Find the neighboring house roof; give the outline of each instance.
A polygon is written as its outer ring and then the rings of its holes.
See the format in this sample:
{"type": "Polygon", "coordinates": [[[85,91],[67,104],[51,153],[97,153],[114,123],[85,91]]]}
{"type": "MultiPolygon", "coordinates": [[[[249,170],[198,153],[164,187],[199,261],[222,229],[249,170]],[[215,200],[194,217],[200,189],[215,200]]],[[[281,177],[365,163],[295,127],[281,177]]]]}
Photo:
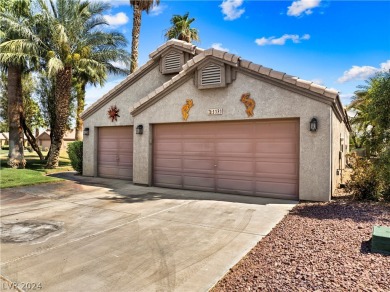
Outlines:
{"type": "Polygon", "coordinates": [[[1,139],[9,140],[9,133],[7,132],[2,132],[0,136],[0,140],[1,139]]]}
{"type": "Polygon", "coordinates": [[[173,47],[175,47],[188,52],[195,55],[196,54],[203,52],[203,50],[195,47],[196,46],[186,42],[174,39],[168,41],[149,54],[150,60],[142,66],[137,70],[128,76],[121,82],[111,90],[99,99],[89,107],[81,114],[81,118],[85,119],[91,115],[105,105],[119,94],[125,90],[140,78],[143,76],[156,66],[158,65],[158,61],[162,54],[173,47]]]}
{"type": "Polygon", "coordinates": [[[50,130],[46,130],[42,132],[35,138],[38,140],[50,140],[50,130]]]}
{"type": "Polygon", "coordinates": [[[180,72],[170,80],[166,82],[161,86],[133,105],[130,109],[131,114],[134,116],[138,114],[148,107],[156,102],[172,90],[172,88],[178,85],[200,65],[210,58],[214,58],[229,64],[239,69],[244,72],[251,73],[265,80],[271,81],[277,85],[298,91],[301,93],[309,93],[306,96],[331,105],[337,116],[340,120],[347,121],[348,119],[343,108],[337,91],[294,76],[281,72],[253,63],[238,56],[227,52],[213,49],[199,51],[199,54],[185,64],[180,72]]]}
{"type": "MultiPolygon", "coordinates": [[[[70,130],[65,132],[63,139],[66,140],[70,141],[74,141],[75,139],[75,130],[73,129],[70,130]]],[[[45,130],[38,135],[36,139],[39,140],[50,140],[50,130],[45,130]]]]}

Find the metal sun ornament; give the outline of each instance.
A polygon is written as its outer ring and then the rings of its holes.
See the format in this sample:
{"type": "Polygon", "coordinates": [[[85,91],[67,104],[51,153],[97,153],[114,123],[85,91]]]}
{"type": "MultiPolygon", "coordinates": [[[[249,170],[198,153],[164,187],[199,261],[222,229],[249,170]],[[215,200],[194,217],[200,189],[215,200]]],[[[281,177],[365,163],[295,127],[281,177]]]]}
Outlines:
{"type": "Polygon", "coordinates": [[[117,121],[117,118],[121,116],[119,116],[119,111],[120,111],[117,107],[116,105],[112,105],[109,109],[108,111],[108,115],[112,122],[117,121]]]}

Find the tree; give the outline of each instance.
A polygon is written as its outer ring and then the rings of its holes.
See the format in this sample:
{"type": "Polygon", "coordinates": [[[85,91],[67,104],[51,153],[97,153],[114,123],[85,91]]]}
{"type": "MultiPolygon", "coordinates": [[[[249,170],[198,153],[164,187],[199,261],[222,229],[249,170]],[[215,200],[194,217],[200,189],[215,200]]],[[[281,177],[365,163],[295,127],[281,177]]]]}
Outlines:
{"type": "Polygon", "coordinates": [[[26,0],[17,0],[10,2],[2,1],[0,7],[1,16],[0,31],[1,40],[0,51],[0,57],[1,69],[8,74],[7,82],[8,110],[7,108],[9,131],[9,144],[8,165],[15,168],[24,168],[26,162],[24,158],[23,137],[23,129],[21,121],[23,114],[22,79],[23,72],[32,60],[26,54],[13,54],[12,48],[7,48],[5,45],[11,41],[22,38],[27,39],[27,42],[31,41],[31,33],[23,29],[30,24],[31,15],[30,12],[30,1],[26,0]]]}
{"type": "Polygon", "coordinates": [[[355,116],[351,119],[351,123],[354,127],[356,132],[351,135],[354,137],[361,136],[361,141],[368,150],[368,155],[370,154],[371,150],[378,153],[384,147],[385,147],[390,135],[390,72],[381,72],[366,81],[366,85],[362,86],[359,86],[359,90],[355,92],[355,96],[349,107],[356,112],[355,116]]]}
{"type": "Polygon", "coordinates": [[[142,11],[146,11],[148,13],[154,5],[159,5],[160,0],[130,0],[130,4],[133,8],[133,19],[132,40],[131,55],[131,59],[130,74],[137,70],[138,66],[138,54],[139,40],[142,16],[142,11]]]}
{"type": "Polygon", "coordinates": [[[198,29],[192,28],[190,26],[195,20],[195,18],[189,18],[189,14],[188,12],[182,16],[180,15],[175,15],[171,18],[171,22],[172,26],[169,28],[165,34],[165,36],[168,40],[174,38],[190,43],[193,41],[199,41],[198,29]]]}
{"type": "Polygon", "coordinates": [[[82,137],[83,122],[80,116],[84,109],[85,102],[86,86],[88,83],[95,86],[99,85],[103,85],[107,77],[107,73],[114,74],[128,74],[129,70],[114,65],[113,62],[118,62],[127,67],[129,64],[129,55],[124,48],[128,44],[125,38],[122,34],[114,32],[108,33],[100,33],[93,39],[93,43],[86,43],[84,49],[81,53],[81,57],[88,58],[104,65],[104,67],[93,68],[87,64],[83,67],[79,65],[75,69],[73,73],[73,86],[75,90],[77,104],[76,111],[76,123],[75,140],[80,141],[82,137]]]}
{"type": "Polygon", "coordinates": [[[103,34],[98,28],[107,24],[103,17],[103,12],[109,8],[107,4],[96,2],[97,3],[83,2],[76,0],[57,0],[56,2],[50,1],[50,6],[47,6],[45,0],[38,0],[39,6],[41,10],[39,28],[42,45],[44,53],[42,56],[46,56],[46,66],[49,77],[53,77],[55,81],[54,91],[54,103],[55,105],[53,125],[51,129],[52,140],[46,168],[54,168],[58,166],[60,151],[63,137],[67,129],[67,123],[70,113],[69,109],[71,97],[73,71],[77,68],[89,68],[97,72],[105,71],[106,65],[92,58],[90,54],[85,52],[101,45],[100,41],[103,34]]]}

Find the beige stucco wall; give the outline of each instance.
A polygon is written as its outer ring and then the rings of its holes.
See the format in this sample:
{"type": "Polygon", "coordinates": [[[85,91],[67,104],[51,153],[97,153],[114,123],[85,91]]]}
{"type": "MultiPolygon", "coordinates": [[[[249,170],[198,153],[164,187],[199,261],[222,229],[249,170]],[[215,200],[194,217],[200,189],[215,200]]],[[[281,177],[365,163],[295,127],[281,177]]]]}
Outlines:
{"type": "Polygon", "coordinates": [[[341,182],[345,183],[345,179],[342,180],[342,176],[346,166],[346,155],[349,151],[349,133],[344,123],[339,121],[334,113],[332,111],[332,174],[332,191],[336,190],[341,182]],[[341,151],[341,159],[340,161],[339,151],[341,151]],[[338,175],[337,173],[337,169],[341,169],[338,175]]]}
{"type": "Polygon", "coordinates": [[[133,119],[128,110],[131,105],[139,100],[161,85],[173,76],[163,75],[159,72],[158,65],[148,73],[142,77],[108,103],[100,108],[100,109],[84,120],[84,128],[89,128],[89,136],[84,135],[83,142],[83,175],[90,176],[96,176],[97,174],[96,166],[97,158],[97,135],[98,127],[111,126],[124,126],[133,125],[133,119]],[[111,122],[108,116],[107,111],[111,105],[116,105],[120,110],[119,114],[120,116],[117,121],[111,122]]]}
{"type": "Polygon", "coordinates": [[[331,193],[331,154],[330,150],[331,124],[332,111],[330,106],[290,91],[253,78],[237,72],[237,79],[226,88],[199,90],[194,85],[193,79],[189,80],[159,101],[139,114],[134,119],[134,125],[144,124],[144,134],[134,136],[133,183],[146,184],[151,184],[152,162],[151,148],[152,144],[152,124],[182,122],[181,109],[187,98],[193,99],[194,104],[187,122],[260,119],[281,118],[300,118],[300,136],[299,199],[304,200],[329,201],[331,193]],[[256,102],[255,115],[251,119],[246,116],[245,107],[240,101],[240,96],[246,92],[250,92],[252,97],[256,102]],[[309,131],[309,123],[312,117],[317,117],[319,126],[318,131],[313,133],[309,131]],[[223,115],[208,115],[208,109],[223,108],[223,115]]]}

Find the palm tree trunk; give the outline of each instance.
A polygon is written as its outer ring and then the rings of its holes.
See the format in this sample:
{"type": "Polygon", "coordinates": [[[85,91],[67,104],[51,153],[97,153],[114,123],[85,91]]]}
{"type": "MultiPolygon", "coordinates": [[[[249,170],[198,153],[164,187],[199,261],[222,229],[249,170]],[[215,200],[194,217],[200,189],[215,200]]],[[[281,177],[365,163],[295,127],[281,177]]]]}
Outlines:
{"type": "Polygon", "coordinates": [[[23,137],[23,130],[20,123],[20,114],[23,108],[22,87],[22,70],[21,66],[15,65],[9,65],[8,70],[8,109],[9,131],[9,151],[7,164],[14,168],[24,168],[26,163],[24,158],[23,137]]]}
{"type": "Polygon", "coordinates": [[[40,150],[38,145],[36,139],[33,134],[29,127],[27,126],[25,118],[24,112],[21,112],[20,117],[21,124],[24,131],[25,136],[26,136],[29,143],[34,150],[38,155],[41,161],[44,161],[44,159],[43,155],[40,150]]]}
{"type": "Polygon", "coordinates": [[[84,110],[85,102],[86,84],[84,81],[80,81],[76,86],[77,102],[76,119],[76,123],[75,140],[78,141],[82,141],[83,137],[83,121],[80,117],[81,114],[84,110]]]}
{"type": "Polygon", "coordinates": [[[133,21],[132,38],[131,59],[130,73],[132,73],[137,70],[138,66],[138,52],[139,40],[141,24],[142,11],[140,6],[138,4],[134,4],[133,9],[133,21]]]}
{"type": "Polygon", "coordinates": [[[54,168],[58,167],[59,163],[59,159],[61,147],[63,142],[63,137],[66,131],[67,123],[69,115],[69,102],[71,95],[71,84],[72,72],[71,67],[67,66],[62,70],[58,72],[56,76],[55,99],[55,112],[56,118],[55,127],[51,129],[52,139],[50,149],[50,154],[47,161],[46,168],[54,168]]]}

